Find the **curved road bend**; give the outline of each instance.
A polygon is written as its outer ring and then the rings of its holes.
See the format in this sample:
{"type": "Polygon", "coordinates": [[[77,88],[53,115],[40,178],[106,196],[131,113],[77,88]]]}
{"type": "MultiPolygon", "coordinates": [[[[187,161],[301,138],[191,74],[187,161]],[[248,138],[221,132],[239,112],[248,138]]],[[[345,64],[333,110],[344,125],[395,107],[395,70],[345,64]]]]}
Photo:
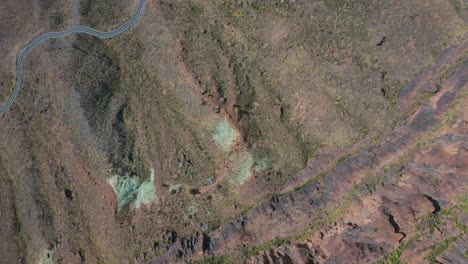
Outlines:
{"type": "Polygon", "coordinates": [[[4,105],[0,107],[0,115],[6,112],[11,107],[18,96],[22,83],[23,62],[26,55],[30,53],[32,49],[36,47],[43,42],[52,39],[57,39],[65,37],[73,33],[82,33],[101,38],[110,38],[118,35],[124,32],[134,25],[138,20],[142,12],[144,5],[147,0],[141,0],[133,16],[125,23],[119,27],[109,32],[102,32],[88,27],[82,26],[75,26],[60,32],[51,32],[45,33],[36,38],[18,52],[17,58],[16,83],[13,92],[10,97],[4,105]]]}

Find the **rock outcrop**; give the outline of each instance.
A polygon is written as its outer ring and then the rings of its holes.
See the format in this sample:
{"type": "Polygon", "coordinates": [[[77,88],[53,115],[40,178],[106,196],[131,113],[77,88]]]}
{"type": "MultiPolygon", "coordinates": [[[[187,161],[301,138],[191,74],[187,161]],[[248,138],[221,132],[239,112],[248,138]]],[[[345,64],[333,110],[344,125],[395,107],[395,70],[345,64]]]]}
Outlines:
{"type": "MultiPolygon", "coordinates": [[[[431,229],[439,229],[440,222],[458,221],[444,215],[445,210],[458,210],[459,201],[467,191],[468,167],[468,144],[467,93],[468,63],[460,63],[457,68],[448,73],[449,77],[442,81],[439,91],[378,142],[370,145],[336,165],[331,171],[318,180],[313,180],[296,189],[263,201],[241,217],[225,223],[217,230],[208,234],[210,246],[202,250],[201,246],[191,254],[182,256],[186,259],[197,258],[204,255],[219,255],[232,250],[253,247],[281,238],[292,242],[302,236],[303,242],[284,245],[264,251],[248,259],[247,263],[359,263],[376,261],[393,253],[411,262],[421,256],[412,256],[411,252],[420,243],[426,244],[424,252],[428,251],[427,244],[439,242],[444,239],[463,241],[464,231],[460,230],[452,234],[441,233],[440,238],[424,236],[428,228],[424,222],[431,218],[439,219],[431,229]],[[314,230],[306,232],[307,236],[299,235],[306,230],[314,230]]],[[[181,242],[176,242],[163,259],[167,262],[181,260],[177,256],[171,255],[172,250],[180,248],[181,242]]],[[[416,90],[404,90],[399,104],[404,104],[408,97],[415,97],[416,90]]],[[[442,257],[456,263],[458,256],[456,252],[447,251],[442,257]]],[[[307,171],[317,173],[313,168],[306,168],[296,179],[312,178],[314,174],[306,175],[307,171]]],[[[426,70],[416,80],[428,78],[426,70]]],[[[164,263],[157,259],[151,263],[164,263]]],[[[420,86],[412,84],[412,89],[420,86]]]]}

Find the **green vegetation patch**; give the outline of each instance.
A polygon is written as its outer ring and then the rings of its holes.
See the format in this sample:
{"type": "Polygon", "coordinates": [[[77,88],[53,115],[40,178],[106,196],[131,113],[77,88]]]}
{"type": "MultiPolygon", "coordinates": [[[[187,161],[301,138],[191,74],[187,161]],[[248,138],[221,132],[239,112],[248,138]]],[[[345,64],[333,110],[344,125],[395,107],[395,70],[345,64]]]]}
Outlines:
{"type": "Polygon", "coordinates": [[[58,255],[55,249],[55,248],[51,249],[47,249],[43,250],[39,256],[37,257],[36,264],[53,264],[57,263],[57,259],[58,255]]]}
{"type": "Polygon", "coordinates": [[[217,124],[215,133],[214,133],[212,137],[215,143],[220,146],[223,150],[228,151],[229,151],[237,139],[239,135],[235,128],[233,128],[231,124],[226,120],[224,119],[217,124]]]}
{"type": "Polygon", "coordinates": [[[262,251],[266,251],[275,248],[279,247],[289,242],[289,240],[284,238],[277,238],[277,239],[266,242],[262,244],[246,248],[243,251],[243,255],[248,258],[249,257],[255,256],[259,255],[262,251]]]}
{"type": "Polygon", "coordinates": [[[265,158],[266,159],[262,159],[257,161],[256,160],[253,166],[254,171],[257,172],[262,172],[272,167],[272,165],[273,161],[265,158]]]}
{"type": "Polygon", "coordinates": [[[449,246],[449,245],[457,239],[456,237],[450,237],[440,242],[430,246],[431,250],[429,254],[424,258],[431,263],[435,263],[436,262],[436,258],[444,252],[449,246]]]}
{"type": "Polygon", "coordinates": [[[226,254],[227,255],[215,256],[211,256],[198,260],[196,260],[192,263],[197,264],[233,264],[240,263],[240,257],[235,256],[226,254]]]}
{"type": "Polygon", "coordinates": [[[383,259],[373,263],[380,264],[397,264],[401,263],[401,262],[400,258],[403,252],[408,249],[411,244],[419,237],[417,236],[413,237],[406,242],[399,245],[398,248],[391,252],[385,255],[383,259]]]}

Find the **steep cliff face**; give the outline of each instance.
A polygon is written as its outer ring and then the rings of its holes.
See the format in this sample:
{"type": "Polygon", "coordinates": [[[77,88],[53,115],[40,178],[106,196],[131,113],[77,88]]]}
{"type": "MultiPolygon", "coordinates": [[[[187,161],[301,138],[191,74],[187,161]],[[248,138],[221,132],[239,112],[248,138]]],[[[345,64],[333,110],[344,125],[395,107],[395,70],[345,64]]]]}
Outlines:
{"type": "MultiPolygon", "coordinates": [[[[25,59],[23,89],[16,103],[0,120],[0,263],[199,263],[359,263],[376,261],[417,263],[432,262],[463,262],[465,257],[467,153],[467,60],[466,5],[459,1],[314,1],[148,1],[136,27],[112,39],[102,40],[81,34],[43,43],[25,59]]],[[[80,23],[104,30],[115,28],[131,16],[139,1],[74,0],[68,1],[7,1],[0,3],[0,53],[0,98],[5,101],[13,87],[16,53],[28,41],[43,32],[59,30],[80,23]]]]}

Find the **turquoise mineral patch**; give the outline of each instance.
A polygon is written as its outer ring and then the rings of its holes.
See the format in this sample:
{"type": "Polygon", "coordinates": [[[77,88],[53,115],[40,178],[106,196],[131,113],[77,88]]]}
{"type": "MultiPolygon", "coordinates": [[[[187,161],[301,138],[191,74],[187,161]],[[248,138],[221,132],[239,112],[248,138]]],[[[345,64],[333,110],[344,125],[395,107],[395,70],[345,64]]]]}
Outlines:
{"type": "Polygon", "coordinates": [[[150,180],[145,181],[139,185],[138,177],[123,176],[115,175],[108,180],[109,184],[112,186],[117,198],[118,203],[116,208],[119,210],[125,205],[131,202],[134,196],[134,193],[136,193],[136,198],[134,204],[134,208],[138,209],[143,204],[148,205],[154,202],[157,198],[154,186],[154,169],[150,169],[150,180]]]}
{"type": "Polygon", "coordinates": [[[251,169],[254,163],[254,162],[252,154],[245,152],[236,165],[234,166],[230,176],[229,182],[232,184],[240,185],[244,183],[252,174],[251,169]]]}
{"type": "Polygon", "coordinates": [[[150,180],[148,181],[143,182],[138,189],[137,197],[134,205],[136,209],[140,208],[142,204],[149,205],[154,202],[157,198],[154,186],[154,169],[151,169],[150,173],[150,180]]]}
{"type": "Polygon", "coordinates": [[[136,191],[138,183],[137,179],[135,177],[125,176],[114,175],[113,177],[108,180],[109,184],[112,186],[117,197],[118,204],[117,205],[118,210],[120,210],[125,204],[129,203],[132,199],[133,193],[136,191]]]}
{"type": "Polygon", "coordinates": [[[230,150],[232,146],[235,142],[238,136],[238,132],[231,125],[227,120],[222,120],[217,124],[215,133],[214,133],[212,137],[215,143],[223,149],[223,150],[228,151],[230,150]]]}

